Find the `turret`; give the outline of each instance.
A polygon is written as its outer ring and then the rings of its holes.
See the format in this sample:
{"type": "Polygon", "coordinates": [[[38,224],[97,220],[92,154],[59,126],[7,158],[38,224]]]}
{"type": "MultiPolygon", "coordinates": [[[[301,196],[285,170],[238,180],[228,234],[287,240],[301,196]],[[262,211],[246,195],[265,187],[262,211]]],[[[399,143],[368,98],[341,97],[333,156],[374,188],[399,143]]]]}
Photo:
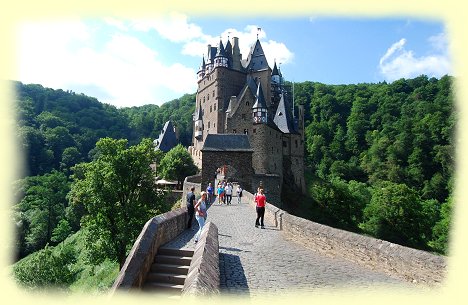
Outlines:
{"type": "Polygon", "coordinates": [[[214,67],[222,66],[223,67],[228,67],[228,59],[225,53],[225,51],[221,40],[220,38],[219,46],[218,46],[216,54],[214,58],[214,67]]]}
{"type": "Polygon", "coordinates": [[[260,82],[259,82],[257,87],[256,100],[253,106],[252,107],[253,119],[253,123],[256,124],[266,124],[268,119],[267,111],[267,107],[265,101],[262,88],[260,82]]]}
{"type": "Polygon", "coordinates": [[[194,128],[194,135],[196,139],[200,141],[202,139],[203,135],[203,123],[202,114],[201,103],[196,114],[194,118],[195,125],[194,128]]]}
{"type": "Polygon", "coordinates": [[[200,66],[199,71],[197,73],[198,81],[202,79],[205,75],[205,68],[206,64],[205,63],[205,59],[203,55],[202,64],[200,66]]]}
{"type": "Polygon", "coordinates": [[[276,84],[277,85],[281,85],[282,81],[281,76],[281,72],[280,74],[278,67],[277,69],[276,60],[274,63],[274,66],[271,77],[272,77],[272,83],[276,84]]]}

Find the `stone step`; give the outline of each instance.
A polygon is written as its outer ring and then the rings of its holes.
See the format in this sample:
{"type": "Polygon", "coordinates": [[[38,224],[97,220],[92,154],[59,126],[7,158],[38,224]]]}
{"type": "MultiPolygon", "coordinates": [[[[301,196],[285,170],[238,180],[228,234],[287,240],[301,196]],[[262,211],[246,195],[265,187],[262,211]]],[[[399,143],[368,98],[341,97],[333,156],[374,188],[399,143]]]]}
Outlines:
{"type": "Polygon", "coordinates": [[[146,283],[142,286],[143,291],[148,291],[165,293],[170,294],[180,294],[183,288],[183,285],[178,284],[164,283],[148,282],[144,282],[146,283]]]}
{"type": "Polygon", "coordinates": [[[153,263],[151,267],[151,271],[149,272],[156,272],[167,273],[180,274],[187,275],[189,270],[189,266],[187,265],[163,264],[165,263],[153,263]]]}
{"type": "Polygon", "coordinates": [[[154,262],[157,263],[169,264],[178,265],[182,265],[189,266],[191,262],[192,258],[193,257],[188,256],[184,256],[166,255],[159,255],[159,254],[155,256],[155,258],[154,262]]]}
{"type": "Polygon", "coordinates": [[[193,257],[193,255],[194,251],[189,249],[183,249],[165,248],[162,247],[158,249],[157,255],[177,256],[193,257]]]}
{"type": "Polygon", "coordinates": [[[155,272],[151,272],[147,274],[146,283],[155,282],[162,283],[166,283],[183,285],[187,276],[184,274],[169,273],[155,272]]]}

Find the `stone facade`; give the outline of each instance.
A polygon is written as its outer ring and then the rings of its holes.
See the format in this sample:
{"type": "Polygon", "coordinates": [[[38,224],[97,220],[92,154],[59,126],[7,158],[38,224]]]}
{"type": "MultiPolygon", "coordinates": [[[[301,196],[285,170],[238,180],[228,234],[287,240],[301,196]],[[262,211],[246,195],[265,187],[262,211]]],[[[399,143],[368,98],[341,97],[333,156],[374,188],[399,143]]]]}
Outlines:
{"type": "Polygon", "coordinates": [[[252,166],[252,152],[235,152],[204,151],[202,156],[204,156],[202,164],[203,171],[202,172],[202,183],[201,187],[203,190],[207,187],[209,182],[214,182],[214,174],[219,167],[226,166],[230,168],[229,176],[237,182],[243,187],[252,185],[252,178],[254,174],[252,166]]]}
{"type": "MultiPolygon", "coordinates": [[[[259,39],[252,47],[244,60],[238,49],[238,38],[234,37],[231,41],[227,41],[225,48],[221,40],[217,48],[208,46],[208,52],[198,72],[198,87],[196,99],[197,114],[194,118],[194,125],[202,128],[194,133],[192,146],[188,148],[197,166],[209,172],[203,175],[212,175],[213,171],[205,168],[203,158],[212,159],[214,155],[206,156],[203,148],[208,134],[246,134],[253,150],[251,163],[254,173],[258,175],[276,175],[280,178],[278,198],[280,197],[281,189],[285,186],[300,192],[305,192],[304,167],[304,114],[303,107],[293,107],[293,103],[291,91],[285,84],[275,62],[273,70],[269,67],[259,39]]],[[[219,165],[227,164],[228,160],[218,160],[219,165]]],[[[202,183],[206,183],[205,177],[202,183]]],[[[244,185],[253,185],[249,183],[244,185]]]]}

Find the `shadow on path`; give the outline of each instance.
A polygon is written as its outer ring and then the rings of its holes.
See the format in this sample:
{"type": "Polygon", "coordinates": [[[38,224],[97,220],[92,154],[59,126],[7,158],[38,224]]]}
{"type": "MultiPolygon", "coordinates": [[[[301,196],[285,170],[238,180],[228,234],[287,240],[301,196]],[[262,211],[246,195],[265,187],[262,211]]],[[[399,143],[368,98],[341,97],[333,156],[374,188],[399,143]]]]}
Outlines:
{"type": "MultiPolygon", "coordinates": [[[[245,276],[243,267],[241,262],[239,256],[225,253],[220,253],[219,258],[220,280],[220,289],[221,293],[236,294],[236,296],[244,296],[249,297],[249,287],[245,276]]],[[[244,251],[242,250],[236,249],[235,251],[244,251]]]]}

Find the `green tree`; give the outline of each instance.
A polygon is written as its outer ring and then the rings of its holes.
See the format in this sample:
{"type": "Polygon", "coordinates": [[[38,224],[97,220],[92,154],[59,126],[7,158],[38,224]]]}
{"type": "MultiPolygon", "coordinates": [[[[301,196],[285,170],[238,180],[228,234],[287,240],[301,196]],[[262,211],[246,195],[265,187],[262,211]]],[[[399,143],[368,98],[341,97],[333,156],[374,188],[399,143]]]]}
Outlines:
{"type": "Polygon", "coordinates": [[[197,168],[192,159],[186,148],[179,144],[166,153],[164,157],[162,158],[158,172],[166,179],[174,179],[178,181],[178,185],[180,186],[185,178],[185,177],[193,175],[197,172],[197,168]]]}
{"type": "Polygon", "coordinates": [[[364,208],[364,220],[359,226],[363,231],[376,237],[400,244],[407,245],[420,248],[425,246],[421,236],[422,208],[421,201],[416,191],[403,184],[399,184],[386,181],[376,186],[372,195],[371,202],[364,208]]]}
{"type": "Polygon", "coordinates": [[[151,139],[145,139],[139,144],[127,148],[127,140],[117,140],[109,138],[103,138],[96,143],[97,154],[95,160],[75,167],[74,180],[69,198],[72,205],[82,204],[86,210],[86,214],[82,219],[82,225],[88,229],[87,246],[91,253],[90,260],[96,265],[107,258],[118,261],[121,268],[125,261],[127,253],[146,221],[152,217],[168,210],[154,184],[155,176],[150,166],[154,159],[154,148],[151,139]]]}
{"type": "Polygon", "coordinates": [[[447,201],[442,204],[440,214],[440,219],[434,226],[432,230],[432,240],[428,242],[429,246],[434,250],[438,252],[443,254],[447,254],[449,247],[449,238],[451,226],[452,212],[453,197],[451,195],[447,200],[447,201]]]}
{"type": "Polygon", "coordinates": [[[51,247],[47,246],[43,249],[36,252],[23,259],[16,264],[13,269],[14,276],[17,282],[24,287],[33,290],[40,289],[57,288],[67,290],[69,285],[74,281],[76,273],[73,269],[73,265],[76,261],[76,254],[73,247],[66,245],[60,248],[57,254],[53,252],[51,247]]]}
{"type": "Polygon", "coordinates": [[[69,190],[69,183],[66,176],[62,172],[52,171],[53,172],[40,176],[36,176],[25,178],[20,182],[24,195],[20,202],[15,206],[16,216],[16,221],[21,232],[18,232],[19,253],[20,257],[43,248],[47,243],[51,242],[52,233],[61,219],[65,218],[65,209],[67,205],[66,195],[69,190]]]}

